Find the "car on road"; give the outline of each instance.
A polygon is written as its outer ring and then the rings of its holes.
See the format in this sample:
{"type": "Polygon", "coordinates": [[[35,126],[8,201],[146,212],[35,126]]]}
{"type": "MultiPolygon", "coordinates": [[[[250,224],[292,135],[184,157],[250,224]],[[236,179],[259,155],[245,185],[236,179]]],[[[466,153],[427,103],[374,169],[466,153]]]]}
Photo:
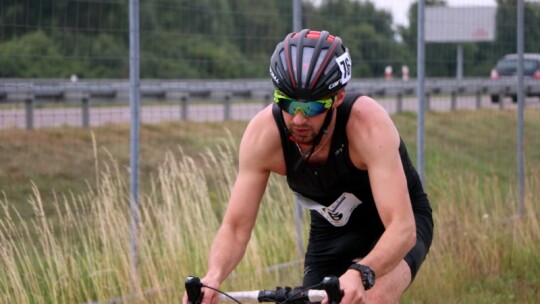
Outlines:
{"type": "MultiPolygon", "coordinates": [[[[495,80],[509,78],[517,78],[518,66],[518,54],[507,54],[499,60],[491,71],[490,79],[495,80]]],[[[525,53],[523,56],[523,74],[526,79],[534,79],[540,81],[540,54],[536,53],[525,53]]],[[[499,102],[499,99],[505,95],[491,95],[491,101],[495,103],[499,102]]],[[[508,94],[505,96],[510,96],[513,102],[517,102],[517,94],[508,94]]],[[[536,96],[540,98],[540,94],[536,93],[528,93],[527,97],[536,96]]]]}

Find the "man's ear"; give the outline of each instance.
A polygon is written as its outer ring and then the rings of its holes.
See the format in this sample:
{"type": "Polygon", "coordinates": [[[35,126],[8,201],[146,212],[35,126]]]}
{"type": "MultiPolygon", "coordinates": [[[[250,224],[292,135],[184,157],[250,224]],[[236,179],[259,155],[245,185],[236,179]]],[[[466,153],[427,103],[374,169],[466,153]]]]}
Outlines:
{"type": "Polygon", "coordinates": [[[337,94],[335,98],[335,100],[333,104],[334,108],[340,105],[343,101],[345,97],[345,90],[343,87],[337,94]]]}

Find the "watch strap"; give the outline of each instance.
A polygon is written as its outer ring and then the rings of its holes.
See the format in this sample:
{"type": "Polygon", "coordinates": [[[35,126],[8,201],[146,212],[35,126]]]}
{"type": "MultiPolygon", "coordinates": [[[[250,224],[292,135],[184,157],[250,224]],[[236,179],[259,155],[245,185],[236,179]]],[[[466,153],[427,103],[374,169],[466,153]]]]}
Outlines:
{"type": "Polygon", "coordinates": [[[373,287],[373,286],[375,282],[375,274],[372,269],[365,265],[360,264],[356,263],[352,263],[349,269],[353,269],[359,272],[365,290],[368,290],[373,287]]]}

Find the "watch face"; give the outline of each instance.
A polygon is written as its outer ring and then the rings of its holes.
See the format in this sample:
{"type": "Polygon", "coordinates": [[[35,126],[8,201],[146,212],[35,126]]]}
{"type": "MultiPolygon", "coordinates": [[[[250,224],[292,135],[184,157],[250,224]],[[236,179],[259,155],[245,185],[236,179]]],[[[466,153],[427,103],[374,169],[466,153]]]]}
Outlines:
{"type": "Polygon", "coordinates": [[[352,264],[350,268],[354,269],[360,272],[362,280],[363,285],[366,290],[370,289],[375,283],[375,275],[373,271],[367,266],[358,264],[354,263],[356,264],[352,264]]]}
{"type": "Polygon", "coordinates": [[[367,281],[371,288],[374,284],[375,282],[374,272],[369,269],[367,272],[365,278],[366,276],[367,281]]]}

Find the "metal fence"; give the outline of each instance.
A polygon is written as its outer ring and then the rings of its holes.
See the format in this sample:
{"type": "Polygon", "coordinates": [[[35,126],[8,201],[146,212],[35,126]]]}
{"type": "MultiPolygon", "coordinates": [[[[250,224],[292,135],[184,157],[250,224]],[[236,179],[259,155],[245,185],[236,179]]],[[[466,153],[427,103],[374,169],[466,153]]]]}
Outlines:
{"type": "MultiPolygon", "coordinates": [[[[141,3],[140,18],[140,80],[141,120],[143,124],[172,120],[199,121],[248,120],[267,103],[271,102],[271,83],[267,77],[268,60],[276,43],[295,27],[326,29],[342,37],[353,56],[353,79],[346,89],[372,95],[391,113],[418,110],[419,101],[424,102],[426,119],[440,111],[452,111],[462,109],[509,109],[519,116],[519,105],[526,111],[540,107],[539,98],[526,96],[540,93],[540,80],[525,79],[521,91],[517,76],[511,79],[490,80],[490,73],[498,58],[508,53],[516,53],[520,49],[517,37],[524,35],[524,52],[536,52],[540,49],[539,2],[528,2],[522,10],[510,1],[499,1],[496,18],[496,35],[493,41],[458,43],[419,43],[426,49],[418,59],[417,28],[423,21],[415,3],[410,9],[411,20],[408,27],[391,25],[389,14],[378,10],[369,3],[355,2],[346,8],[338,6],[349,1],[322,1],[323,9],[309,1],[302,3],[302,14],[288,1],[229,1],[229,6],[224,6],[225,1],[217,1],[212,8],[203,6],[209,1],[155,1],[141,3]],[[504,97],[497,104],[490,101],[493,95],[501,96],[512,95],[524,97],[521,104],[504,97]],[[525,29],[518,27],[520,12],[525,14],[525,29]],[[421,69],[425,69],[425,78],[416,79],[421,69]]],[[[105,0],[68,0],[39,5],[23,1],[0,14],[0,136],[8,136],[13,129],[39,130],[43,126],[70,126],[92,128],[104,123],[128,123],[134,119],[127,102],[133,97],[129,80],[130,52],[129,37],[131,33],[127,1],[105,0]]],[[[514,164],[499,164],[496,153],[486,152],[486,158],[478,161],[504,167],[505,171],[520,173],[514,164]]],[[[534,130],[525,130],[519,122],[515,129],[503,131],[516,134],[516,142],[507,143],[509,147],[523,148],[517,137],[524,132],[538,132],[534,130]]],[[[499,130],[495,127],[490,138],[477,138],[488,151],[499,138],[499,130]]],[[[467,115],[455,115],[455,124],[466,123],[467,115]]],[[[465,19],[455,18],[455,24],[468,23],[465,19]]],[[[467,136],[478,137],[473,127],[467,136]]],[[[528,158],[528,163],[536,163],[540,160],[528,158]]]]}

